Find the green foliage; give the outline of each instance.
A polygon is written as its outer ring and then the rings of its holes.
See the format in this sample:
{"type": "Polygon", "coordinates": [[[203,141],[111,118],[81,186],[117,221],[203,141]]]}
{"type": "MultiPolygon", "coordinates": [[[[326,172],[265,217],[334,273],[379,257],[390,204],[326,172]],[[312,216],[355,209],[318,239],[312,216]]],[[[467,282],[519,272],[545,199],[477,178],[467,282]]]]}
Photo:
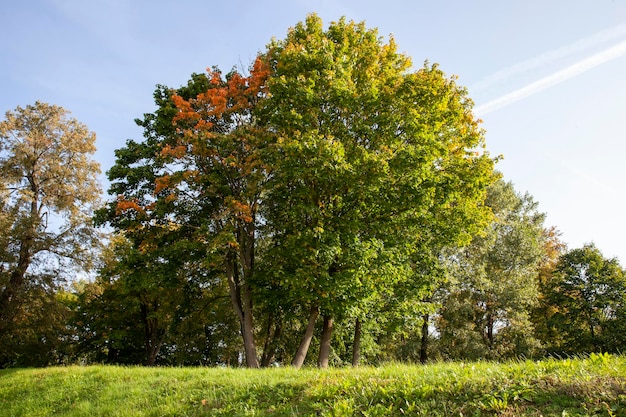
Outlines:
{"type": "Polygon", "coordinates": [[[380,302],[391,312],[398,298],[418,316],[424,312],[419,303],[405,302],[411,297],[427,297],[438,277],[438,252],[441,247],[465,242],[485,223],[489,212],[483,205],[485,187],[493,181],[493,159],[485,152],[483,136],[466,91],[433,64],[413,72],[409,57],[399,53],[393,39],[384,44],[377,31],[342,18],[324,30],[319,17],[312,15],[289,31],[284,41],[272,41],[251,67],[249,77],[234,70],[224,76],[216,67],[204,75],[193,74],[187,86],[172,91],[160,85],[155,93],[156,112],[136,122],[144,128],[145,142],[128,141],[126,147],[116,151],[116,165],[108,172],[114,200],[98,213],[97,221],[109,224],[131,241],[130,255],[122,259],[115,288],[157,325],[158,340],[163,339],[181,312],[175,307],[195,273],[204,274],[205,284],[216,278],[202,297],[214,297],[227,286],[234,313],[240,322],[247,365],[257,366],[256,340],[264,334],[264,362],[286,351],[299,324],[292,319],[320,310],[323,317],[340,321],[363,318],[366,331],[387,320],[375,311],[380,302]],[[191,271],[181,278],[180,268],[191,271]]]}
{"type": "Polygon", "coordinates": [[[439,350],[444,357],[471,359],[487,358],[494,359],[536,354],[539,344],[532,336],[533,330],[530,315],[537,300],[537,277],[543,256],[544,243],[543,215],[537,211],[537,205],[529,195],[518,195],[511,184],[501,180],[490,187],[485,204],[493,210],[494,220],[482,236],[475,237],[471,244],[450,256],[449,270],[450,282],[440,290],[440,302],[442,306],[436,324],[440,335],[439,350]]]}
{"type": "Polygon", "coordinates": [[[86,284],[78,293],[78,300],[75,305],[73,323],[79,338],[75,359],[86,363],[208,365],[236,363],[240,346],[235,336],[237,329],[233,316],[229,315],[227,290],[217,277],[204,267],[203,262],[194,257],[194,245],[182,239],[151,241],[158,247],[143,251],[137,249],[127,240],[117,236],[112,242],[108,259],[95,282],[86,284]]]}
{"type": "Polygon", "coordinates": [[[71,342],[74,335],[67,326],[72,313],[66,299],[69,295],[54,283],[55,278],[44,274],[29,276],[27,281],[16,294],[20,300],[27,300],[13,307],[10,318],[5,317],[2,326],[2,337],[0,337],[0,367],[27,367],[56,365],[65,362],[72,355],[71,342]]]}
{"type": "Polygon", "coordinates": [[[622,352],[626,347],[626,339],[624,335],[626,288],[626,275],[616,259],[608,259],[591,243],[581,248],[571,250],[561,256],[554,270],[552,278],[544,286],[544,302],[548,313],[547,324],[551,337],[545,341],[551,353],[569,355],[573,354],[597,352],[622,352]]]}
{"type": "Polygon", "coordinates": [[[266,256],[267,286],[286,304],[319,307],[323,315],[341,320],[346,312],[360,313],[370,301],[392,293],[397,297],[418,296],[435,281],[437,251],[441,247],[465,242],[486,220],[488,212],[482,204],[486,187],[492,180],[493,161],[484,150],[484,138],[471,111],[472,104],[465,91],[433,64],[412,72],[410,58],[398,52],[393,38],[384,44],[376,30],[342,19],[323,30],[321,19],[311,14],[306,20],[292,28],[284,40],[271,42],[265,57],[273,71],[268,83],[269,96],[259,104],[259,120],[269,126],[276,137],[272,174],[264,213],[272,243],[266,256]]]}
{"type": "Polygon", "coordinates": [[[433,416],[538,416],[625,416],[626,362],[624,358],[610,355],[593,355],[589,358],[533,362],[529,361],[499,364],[485,363],[452,363],[423,366],[390,365],[374,368],[320,370],[306,369],[299,371],[290,368],[258,370],[214,368],[149,368],[100,366],[13,370],[0,370],[0,416],[145,416],[168,415],[246,416],[259,415],[292,416],[381,416],[400,415],[433,416]]]}

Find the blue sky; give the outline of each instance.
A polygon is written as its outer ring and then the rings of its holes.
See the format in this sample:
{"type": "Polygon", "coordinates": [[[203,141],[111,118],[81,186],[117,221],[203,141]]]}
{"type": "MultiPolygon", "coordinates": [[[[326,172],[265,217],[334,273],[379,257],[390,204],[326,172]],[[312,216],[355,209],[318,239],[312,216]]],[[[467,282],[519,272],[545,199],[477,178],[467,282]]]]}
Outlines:
{"type": "Polygon", "coordinates": [[[438,64],[448,75],[457,75],[476,103],[476,116],[482,119],[490,152],[505,157],[498,167],[520,192],[529,192],[539,203],[540,210],[547,213],[547,225],[556,226],[571,249],[593,241],[607,257],[617,256],[626,265],[625,181],[626,177],[626,61],[626,0],[493,0],[389,1],[349,0],[294,0],[272,1],[232,0],[228,2],[189,0],[23,0],[1,2],[0,16],[0,112],[40,101],[61,105],[97,134],[97,158],[105,172],[114,163],[114,150],[123,146],[127,138],[141,139],[142,132],[132,120],[154,110],[152,94],[157,84],[177,87],[186,83],[190,76],[216,64],[225,71],[234,66],[248,66],[272,37],[283,38],[288,28],[305,18],[308,12],[316,12],[327,23],[343,16],[378,28],[382,37],[393,33],[400,50],[411,56],[418,67],[426,60],[438,64]]]}

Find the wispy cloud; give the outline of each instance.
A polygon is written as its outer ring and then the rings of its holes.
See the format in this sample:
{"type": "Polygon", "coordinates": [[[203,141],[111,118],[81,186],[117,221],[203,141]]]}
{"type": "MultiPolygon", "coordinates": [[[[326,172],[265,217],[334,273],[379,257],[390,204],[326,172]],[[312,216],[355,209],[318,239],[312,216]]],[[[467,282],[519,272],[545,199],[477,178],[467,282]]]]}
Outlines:
{"type": "Polygon", "coordinates": [[[591,56],[581,60],[567,67],[542,78],[514,91],[499,97],[475,108],[475,113],[479,115],[484,115],[494,111],[560,83],[583,73],[603,64],[626,55],[626,40],[591,56]]]}
{"type": "Polygon", "coordinates": [[[556,49],[548,51],[530,59],[521,62],[494,73],[476,83],[469,88],[474,93],[482,91],[499,84],[505,83],[516,76],[522,74],[544,67],[561,59],[590,50],[596,50],[603,44],[619,39],[623,39],[626,34],[626,25],[622,24],[602,31],[588,37],[556,49]]]}

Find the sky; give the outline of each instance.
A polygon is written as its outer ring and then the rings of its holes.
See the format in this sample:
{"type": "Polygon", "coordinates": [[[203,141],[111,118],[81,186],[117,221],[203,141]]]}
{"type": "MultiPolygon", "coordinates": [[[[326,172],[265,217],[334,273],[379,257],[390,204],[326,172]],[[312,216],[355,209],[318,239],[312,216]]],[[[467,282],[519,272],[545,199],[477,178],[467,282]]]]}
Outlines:
{"type": "MultiPolygon", "coordinates": [[[[504,157],[496,166],[520,193],[530,193],[546,216],[546,226],[555,226],[570,250],[592,242],[608,257],[616,257],[626,267],[626,192],[626,128],[626,0],[386,0],[235,0],[218,2],[197,0],[25,0],[0,2],[0,117],[7,111],[39,101],[62,106],[97,135],[96,158],[105,173],[115,162],[114,150],[123,147],[127,139],[141,140],[142,132],[133,120],[156,110],[152,96],[157,84],[175,88],[187,83],[191,75],[216,65],[226,72],[234,66],[247,68],[272,38],[284,39],[288,28],[305,19],[308,13],[317,13],[327,24],[344,16],[349,20],[364,21],[369,28],[376,28],[386,41],[392,34],[400,50],[412,58],[416,69],[425,61],[438,64],[448,76],[456,75],[475,103],[475,115],[482,120],[489,152],[504,157]]],[[[103,187],[108,187],[103,173],[103,187]]]]}

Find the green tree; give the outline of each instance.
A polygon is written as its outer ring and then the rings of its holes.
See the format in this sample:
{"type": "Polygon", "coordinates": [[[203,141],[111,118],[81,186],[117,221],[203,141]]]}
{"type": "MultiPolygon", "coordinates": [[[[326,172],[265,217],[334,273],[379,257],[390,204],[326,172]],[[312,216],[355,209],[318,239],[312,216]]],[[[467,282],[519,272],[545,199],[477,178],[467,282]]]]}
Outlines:
{"type": "Polygon", "coordinates": [[[233,309],[240,321],[245,357],[249,367],[259,367],[254,331],[252,292],[250,283],[255,261],[256,229],[259,221],[257,213],[263,184],[267,174],[260,158],[266,136],[255,127],[252,107],[264,95],[262,90],[267,71],[258,59],[247,78],[234,70],[225,76],[216,68],[209,70],[208,76],[193,75],[187,87],[174,91],[158,88],[155,98],[159,108],[154,115],[146,115],[140,124],[144,126],[146,139],[144,143],[128,142],[125,149],[117,151],[118,161],[108,174],[114,183],[111,192],[119,197],[109,206],[103,217],[133,240],[136,248],[149,247],[163,228],[176,228],[181,239],[195,243],[203,247],[206,264],[219,271],[229,289],[233,309]]]}
{"type": "Polygon", "coordinates": [[[266,220],[271,229],[272,244],[267,259],[273,259],[273,287],[281,299],[300,306],[309,316],[305,334],[293,361],[294,366],[302,365],[312,339],[315,321],[320,314],[323,322],[318,363],[323,367],[327,365],[333,323],[380,288],[390,288],[400,276],[382,277],[370,274],[368,269],[382,258],[415,263],[409,279],[413,288],[426,286],[430,278],[423,276],[422,271],[432,269],[422,262],[431,259],[432,244],[465,242],[484,222],[488,213],[482,204],[486,187],[492,180],[493,161],[484,150],[484,137],[472,112],[472,103],[465,91],[435,65],[411,71],[411,59],[398,52],[393,38],[384,44],[376,30],[342,19],[324,30],[319,16],[312,15],[290,30],[285,40],[274,40],[268,47],[266,58],[272,71],[268,84],[268,98],[260,103],[260,118],[277,137],[271,187],[266,200],[266,220]]]}
{"type": "Polygon", "coordinates": [[[626,318],[624,305],[626,298],[626,275],[616,258],[606,259],[595,245],[588,244],[580,248],[571,250],[561,256],[553,272],[553,277],[546,286],[545,301],[549,307],[547,321],[549,332],[556,337],[544,341],[550,353],[563,354],[573,354],[597,352],[609,352],[614,353],[623,351],[626,346],[623,330],[623,323],[626,318]]]}
{"type": "Polygon", "coordinates": [[[486,186],[492,182],[493,161],[485,151],[483,134],[471,111],[472,103],[465,90],[433,65],[412,72],[409,58],[397,52],[393,40],[384,45],[376,31],[343,19],[323,31],[320,19],[313,15],[290,31],[285,41],[273,41],[254,63],[247,77],[234,70],[224,76],[216,67],[205,76],[195,76],[185,89],[157,91],[157,113],[144,116],[145,143],[128,142],[109,173],[116,201],[111,202],[102,217],[124,233],[137,249],[148,247],[161,228],[174,226],[186,240],[205,247],[206,261],[228,285],[233,310],[239,319],[246,362],[251,367],[259,366],[256,337],[261,328],[265,334],[261,362],[266,365],[293,341],[284,331],[297,328],[292,318],[307,313],[306,330],[293,363],[300,367],[313,337],[317,318],[321,314],[324,323],[320,338],[319,366],[327,366],[334,321],[368,317],[367,310],[381,297],[389,298],[396,290],[411,288],[410,294],[424,294],[431,285],[433,271],[437,269],[436,247],[466,242],[488,217],[483,203],[486,186]],[[253,316],[261,313],[260,325],[253,316]]]}
{"type": "Polygon", "coordinates": [[[556,310],[557,306],[551,305],[548,298],[551,289],[554,285],[553,280],[557,279],[554,272],[560,258],[567,250],[566,244],[561,239],[561,234],[555,227],[544,230],[544,240],[543,257],[537,277],[538,296],[538,300],[532,312],[531,318],[535,331],[535,336],[542,344],[544,348],[558,343],[560,336],[548,323],[549,318],[553,315],[556,310]]]}
{"type": "MultiPolygon", "coordinates": [[[[212,317],[219,310],[231,311],[223,306],[228,300],[227,292],[218,278],[211,279],[211,271],[207,270],[202,257],[196,256],[198,248],[178,236],[174,238],[165,234],[158,239],[153,233],[151,243],[156,247],[136,249],[129,240],[116,235],[107,251],[106,260],[95,282],[84,285],[77,293],[78,297],[73,321],[79,340],[76,355],[78,359],[98,362],[153,365],[158,364],[208,364],[225,363],[229,359],[208,344],[209,341],[224,348],[227,343],[230,350],[235,344],[237,353],[240,346],[232,341],[232,336],[215,331],[233,322],[224,316],[216,325],[212,317]]],[[[231,330],[231,334],[236,333],[236,328],[231,330]]],[[[238,357],[236,353],[227,356],[238,357]]]]}
{"type": "MultiPolygon", "coordinates": [[[[77,267],[88,268],[95,257],[94,248],[98,246],[98,235],[91,226],[92,210],[97,203],[101,192],[98,181],[99,165],[90,158],[95,151],[95,135],[61,107],[39,102],[23,107],[17,107],[15,111],[8,111],[4,120],[0,124],[0,205],[2,209],[0,216],[2,250],[0,250],[0,339],[6,340],[12,336],[7,333],[16,328],[16,320],[20,323],[18,327],[28,327],[28,311],[44,299],[54,300],[54,287],[67,275],[77,271],[77,267]],[[37,301],[37,294],[49,294],[37,301]]],[[[41,308],[51,305],[47,301],[41,308]]],[[[56,316],[51,312],[49,318],[56,316]]]]}
{"type": "Polygon", "coordinates": [[[470,245],[452,254],[449,261],[449,281],[440,291],[439,301],[441,306],[436,322],[439,338],[438,344],[441,354],[446,357],[471,359],[486,358],[496,359],[521,355],[532,355],[539,346],[532,336],[533,332],[530,315],[538,296],[536,279],[543,256],[544,214],[537,212],[537,204],[528,194],[520,195],[516,193],[512,184],[500,180],[489,188],[486,203],[493,211],[495,218],[482,236],[475,237],[470,245]]]}

